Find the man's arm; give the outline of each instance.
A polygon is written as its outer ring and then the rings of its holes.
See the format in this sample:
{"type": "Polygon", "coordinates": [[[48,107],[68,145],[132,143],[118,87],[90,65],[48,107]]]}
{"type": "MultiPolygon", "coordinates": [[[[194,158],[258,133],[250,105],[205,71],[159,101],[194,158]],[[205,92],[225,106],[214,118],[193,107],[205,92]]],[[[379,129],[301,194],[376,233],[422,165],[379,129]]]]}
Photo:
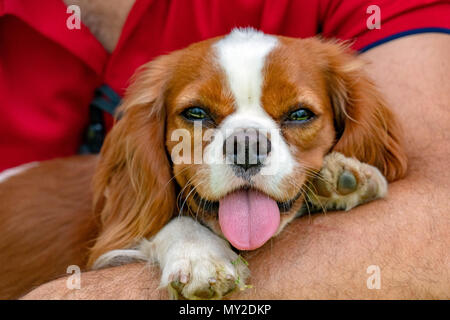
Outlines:
{"type": "MultiPolygon", "coordinates": [[[[371,63],[366,69],[378,85],[404,126],[407,153],[409,157],[409,170],[406,178],[391,184],[388,197],[354,209],[349,212],[333,212],[298,219],[285,229],[282,234],[259,250],[245,253],[252,275],[250,281],[254,288],[234,294],[231,298],[268,299],[401,298],[450,298],[450,259],[448,249],[450,245],[450,160],[450,62],[447,57],[450,50],[450,35],[426,33],[402,38],[386,43],[363,54],[371,63]],[[380,289],[367,289],[368,277],[374,277],[378,267],[380,272],[380,289]]],[[[81,274],[81,290],[67,290],[65,278],[54,281],[38,288],[24,298],[38,298],[131,299],[155,299],[167,297],[165,290],[158,290],[159,272],[156,267],[145,267],[141,263],[81,274]]]]}

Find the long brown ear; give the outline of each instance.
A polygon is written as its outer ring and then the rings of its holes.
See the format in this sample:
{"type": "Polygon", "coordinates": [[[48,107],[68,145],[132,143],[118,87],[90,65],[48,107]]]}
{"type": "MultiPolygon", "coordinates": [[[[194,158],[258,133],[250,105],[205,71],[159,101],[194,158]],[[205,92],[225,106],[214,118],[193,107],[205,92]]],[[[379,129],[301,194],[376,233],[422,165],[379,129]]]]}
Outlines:
{"type": "Polygon", "coordinates": [[[329,42],[324,44],[326,55],[325,59],[328,89],[336,120],[336,128],[338,135],[338,140],[333,150],[340,152],[347,156],[352,156],[363,162],[377,166],[389,182],[400,178],[406,174],[407,164],[407,158],[404,150],[401,126],[393,113],[389,108],[374,84],[368,77],[363,70],[364,63],[348,50],[346,45],[329,42]]]}
{"type": "Polygon", "coordinates": [[[134,244],[134,240],[153,235],[168,221],[174,212],[175,202],[174,186],[171,180],[172,172],[165,149],[165,121],[164,92],[169,76],[170,64],[174,56],[163,56],[143,66],[128,89],[122,104],[118,111],[120,118],[106,138],[101,151],[101,156],[94,179],[94,207],[100,221],[100,232],[95,244],[92,248],[88,264],[91,266],[99,256],[111,250],[125,248],[134,244]]]}

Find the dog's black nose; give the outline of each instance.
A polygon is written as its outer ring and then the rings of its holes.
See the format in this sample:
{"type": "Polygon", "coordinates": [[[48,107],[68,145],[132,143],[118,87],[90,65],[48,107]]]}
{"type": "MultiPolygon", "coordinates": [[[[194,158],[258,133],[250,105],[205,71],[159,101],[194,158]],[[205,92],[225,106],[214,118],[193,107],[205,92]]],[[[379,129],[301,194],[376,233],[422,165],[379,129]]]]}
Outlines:
{"type": "MultiPolygon", "coordinates": [[[[241,129],[237,130],[226,139],[223,146],[223,151],[228,163],[239,167],[246,171],[252,168],[260,168],[271,151],[271,143],[267,136],[256,129],[248,128],[250,129],[241,129]]],[[[255,175],[258,170],[253,170],[255,175]]]]}

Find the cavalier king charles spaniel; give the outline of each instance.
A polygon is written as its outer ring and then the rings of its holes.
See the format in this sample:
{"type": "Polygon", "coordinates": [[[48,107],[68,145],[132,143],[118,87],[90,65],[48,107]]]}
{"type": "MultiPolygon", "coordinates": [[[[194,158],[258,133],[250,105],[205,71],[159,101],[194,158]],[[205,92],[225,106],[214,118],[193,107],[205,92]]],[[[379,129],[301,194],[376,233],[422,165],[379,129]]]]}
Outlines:
{"type": "MultiPolygon", "coordinates": [[[[255,250],[281,232],[286,225],[302,212],[331,209],[350,209],[357,205],[386,195],[387,182],[402,177],[406,170],[406,159],[401,141],[401,127],[375,87],[362,70],[364,64],[345,45],[316,38],[300,39],[269,35],[252,29],[235,29],[228,35],[203,41],[156,59],[141,67],[127,91],[118,113],[118,121],[107,136],[96,165],[93,187],[93,214],[80,218],[73,214],[64,227],[54,226],[53,233],[61,227],[73,235],[78,229],[70,244],[86,243],[89,249],[85,260],[60,259],[95,269],[141,259],[158,264],[162,270],[161,287],[167,287],[174,298],[220,298],[237,288],[245,287],[249,271],[238,250],[255,250]],[[72,218],[79,220],[77,227],[67,228],[72,218]]],[[[73,160],[72,168],[82,167],[83,160],[73,160]]],[[[44,238],[53,231],[40,231],[44,238]]],[[[71,256],[82,255],[80,249],[71,256]]],[[[80,172],[76,179],[84,179],[80,172]]]]}
{"type": "Polygon", "coordinates": [[[129,89],[120,111],[121,118],[107,137],[95,177],[95,209],[102,221],[101,231],[91,251],[90,264],[100,267],[134,259],[142,259],[158,263],[162,270],[161,285],[186,298],[219,298],[237,286],[244,286],[249,270],[229,244],[240,250],[255,250],[281,231],[298,213],[306,197],[316,207],[347,209],[370,199],[384,196],[387,190],[386,178],[391,181],[404,173],[405,157],[400,147],[398,124],[377,91],[361,70],[362,64],[341,45],[314,39],[294,39],[269,35],[250,29],[236,29],[228,35],[194,44],[185,49],[160,57],[144,66],[129,89]],[[346,192],[354,183],[358,180],[358,192],[346,192]],[[183,137],[183,155],[179,155],[179,137],[183,137]],[[355,174],[341,174],[344,170],[355,174]],[[201,157],[195,159],[199,149],[201,157]]]}

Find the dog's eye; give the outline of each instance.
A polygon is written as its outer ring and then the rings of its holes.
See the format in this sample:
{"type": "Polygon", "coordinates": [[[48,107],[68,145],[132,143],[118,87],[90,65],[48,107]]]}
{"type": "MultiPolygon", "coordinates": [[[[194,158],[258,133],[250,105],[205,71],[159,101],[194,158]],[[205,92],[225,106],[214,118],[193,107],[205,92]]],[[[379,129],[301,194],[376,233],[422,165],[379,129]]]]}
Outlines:
{"type": "Polygon", "coordinates": [[[315,114],[311,111],[310,110],[305,108],[300,108],[302,109],[299,109],[290,113],[287,118],[287,121],[290,121],[303,123],[308,121],[314,118],[315,114]]]}
{"type": "Polygon", "coordinates": [[[192,107],[187,109],[182,112],[183,117],[184,117],[189,120],[193,121],[204,120],[209,119],[209,116],[207,112],[203,109],[199,107],[192,107]]]}

